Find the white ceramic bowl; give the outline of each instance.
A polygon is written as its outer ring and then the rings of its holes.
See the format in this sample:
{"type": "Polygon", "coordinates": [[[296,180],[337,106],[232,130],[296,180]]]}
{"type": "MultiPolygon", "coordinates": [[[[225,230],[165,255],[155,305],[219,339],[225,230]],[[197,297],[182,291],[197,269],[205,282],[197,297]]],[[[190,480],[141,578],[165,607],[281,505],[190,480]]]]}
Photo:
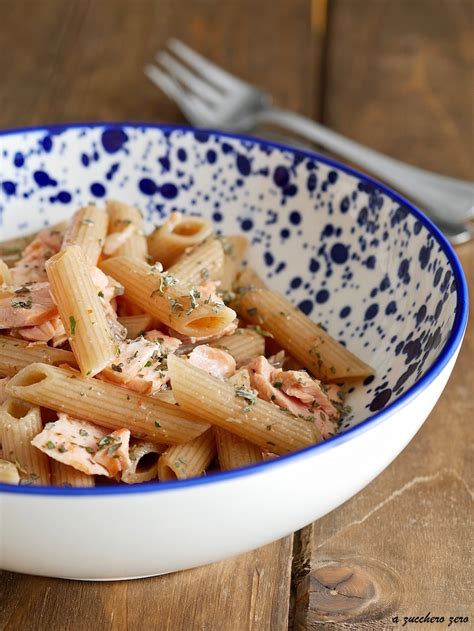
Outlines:
{"type": "Polygon", "coordinates": [[[466,326],[467,292],[462,270],[449,244],[423,214],[386,187],[338,163],[319,156],[261,140],[181,128],[134,124],[98,124],[11,131],[0,134],[0,233],[3,240],[66,218],[81,204],[108,196],[141,206],[150,225],[173,209],[209,217],[224,234],[243,232],[253,241],[249,259],[271,285],[286,295],[376,369],[375,379],[355,388],[348,398],[354,414],[344,425],[342,433],[328,441],[271,462],[244,469],[181,482],[75,489],[0,485],[1,532],[0,555],[3,569],[42,575],[86,579],[114,579],[154,575],[205,564],[255,548],[290,533],[327,513],[361,490],[395,458],[416,433],[439,398],[454,365],[466,326]]]}

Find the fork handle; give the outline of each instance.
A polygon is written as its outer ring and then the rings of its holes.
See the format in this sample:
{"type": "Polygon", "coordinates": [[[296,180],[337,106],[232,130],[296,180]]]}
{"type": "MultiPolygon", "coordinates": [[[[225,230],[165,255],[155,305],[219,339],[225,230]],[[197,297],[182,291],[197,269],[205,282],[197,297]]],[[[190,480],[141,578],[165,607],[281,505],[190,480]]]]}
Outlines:
{"type": "Polygon", "coordinates": [[[466,221],[474,217],[474,184],[470,182],[448,177],[412,166],[385,155],[347,138],[316,122],[292,112],[275,108],[269,108],[258,114],[258,121],[264,123],[272,123],[298,134],[355,163],[375,174],[417,202],[438,220],[453,223],[466,221]]]}

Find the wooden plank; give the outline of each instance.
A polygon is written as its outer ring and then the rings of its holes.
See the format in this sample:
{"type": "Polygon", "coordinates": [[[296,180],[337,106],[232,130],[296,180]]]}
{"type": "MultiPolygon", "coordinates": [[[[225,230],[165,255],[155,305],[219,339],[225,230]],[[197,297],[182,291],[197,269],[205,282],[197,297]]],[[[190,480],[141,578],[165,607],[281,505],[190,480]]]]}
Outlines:
{"type": "Polygon", "coordinates": [[[185,121],[175,106],[143,76],[143,68],[170,36],[176,36],[235,73],[271,92],[279,104],[311,116],[314,106],[313,85],[317,85],[317,62],[312,45],[310,6],[307,0],[263,0],[257,3],[252,0],[180,0],[179,6],[172,0],[142,0],[132,3],[128,0],[103,0],[96,2],[81,0],[15,0],[0,0],[2,27],[0,31],[0,49],[9,52],[1,57],[2,87],[0,94],[0,127],[80,120],[148,120],[185,121]]]}
{"type": "MultiPolygon", "coordinates": [[[[35,124],[87,120],[156,120],[185,122],[177,108],[143,77],[143,67],[170,36],[177,36],[221,64],[272,93],[279,104],[310,115],[316,110],[319,64],[322,38],[313,45],[312,23],[321,32],[321,19],[311,21],[309,0],[225,0],[180,0],[179,4],[171,0],[102,0],[95,2],[84,0],[0,0],[0,50],[9,52],[0,56],[0,127],[16,127],[35,124]]],[[[249,629],[279,631],[287,628],[292,536],[257,551],[211,566],[167,576],[128,582],[107,583],[81,583],[6,573],[2,574],[0,601],[0,629],[14,631],[61,629],[77,631],[95,629],[171,629],[232,631],[249,629]]]]}
{"type": "MultiPolygon", "coordinates": [[[[405,616],[445,616],[448,625],[450,616],[469,616],[472,625],[472,598],[469,563],[472,547],[472,453],[474,409],[471,390],[474,379],[474,328],[471,323],[452,377],[436,408],[418,434],[396,461],[360,494],[313,525],[313,546],[306,546],[298,563],[302,570],[297,581],[294,603],[294,630],[332,629],[394,629],[402,626],[405,616]]],[[[394,156],[459,177],[473,177],[471,50],[469,44],[472,33],[472,3],[455,0],[429,0],[387,2],[383,0],[335,0],[330,6],[327,90],[325,97],[325,122],[346,134],[394,156]]],[[[457,250],[470,282],[471,296],[474,291],[474,243],[466,244],[457,250]]],[[[415,625],[421,628],[436,627],[436,623],[415,625]]],[[[451,628],[468,628],[467,622],[451,628]]]]}
{"type": "Polygon", "coordinates": [[[289,581],[290,577],[292,537],[287,538],[231,560],[179,573],[141,580],[106,583],[73,582],[3,572],[0,595],[0,630],[5,631],[37,631],[60,629],[66,631],[89,631],[94,628],[109,631],[121,631],[125,629],[158,629],[165,631],[187,630],[218,631],[255,631],[260,630],[283,631],[287,629],[289,581]]]}
{"type": "Polygon", "coordinates": [[[354,139],[402,160],[456,177],[474,180],[473,137],[474,86],[473,77],[474,50],[472,40],[474,13],[471,0],[333,0],[330,4],[326,81],[323,114],[325,124],[354,139]]]}

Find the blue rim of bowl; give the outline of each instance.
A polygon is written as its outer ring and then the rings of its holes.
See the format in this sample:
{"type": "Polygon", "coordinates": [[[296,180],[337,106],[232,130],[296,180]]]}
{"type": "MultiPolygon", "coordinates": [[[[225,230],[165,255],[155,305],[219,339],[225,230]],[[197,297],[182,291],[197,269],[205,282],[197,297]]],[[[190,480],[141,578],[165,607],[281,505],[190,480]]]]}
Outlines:
{"type": "Polygon", "coordinates": [[[189,133],[206,133],[256,144],[303,156],[336,168],[371,184],[396,202],[406,207],[429,231],[436,239],[451,265],[456,283],[457,302],[455,318],[450,336],[437,359],[424,375],[410,388],[384,409],[344,432],[325,441],[270,461],[226,472],[221,472],[198,478],[168,482],[151,482],[134,485],[101,486],[90,488],[79,488],[0,484],[0,492],[23,494],[58,496],[96,496],[174,491],[224,482],[244,476],[262,474],[277,467],[284,467],[297,460],[310,457],[322,451],[334,448],[358,436],[378,424],[389,419],[394,413],[415,398],[430,384],[436,379],[450,361],[460,345],[467,325],[468,311],[468,291],[465,276],[459,261],[452,247],[437,227],[414,205],[382,183],[342,163],[314,152],[255,137],[209,129],[197,129],[190,126],[136,122],[110,121],[112,122],[90,122],[35,126],[0,131],[0,137],[42,131],[55,133],[84,128],[121,128],[154,129],[166,132],[181,131],[189,133]]]}

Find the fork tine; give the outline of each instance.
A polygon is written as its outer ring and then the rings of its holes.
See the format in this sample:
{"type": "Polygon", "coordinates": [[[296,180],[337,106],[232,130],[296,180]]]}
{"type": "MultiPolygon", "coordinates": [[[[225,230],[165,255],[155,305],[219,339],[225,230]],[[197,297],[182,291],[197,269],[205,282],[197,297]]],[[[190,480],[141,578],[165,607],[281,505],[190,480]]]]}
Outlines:
{"type": "Polygon", "coordinates": [[[160,88],[166,95],[177,103],[182,111],[191,123],[198,126],[212,126],[212,113],[208,106],[201,101],[196,95],[189,93],[180,86],[177,81],[152,64],[148,64],[143,70],[153,84],[160,88]]]}
{"type": "Polygon", "coordinates": [[[234,89],[241,86],[245,83],[238,78],[222,69],[221,67],[215,64],[176,38],[170,38],[167,43],[168,48],[202,75],[211,81],[217,86],[225,90],[230,89],[234,89]]]}
{"type": "Polygon", "coordinates": [[[156,54],[156,59],[169,73],[180,81],[186,87],[192,92],[207,100],[211,103],[220,102],[223,98],[223,94],[206,81],[200,78],[167,53],[162,51],[156,54]]]}

